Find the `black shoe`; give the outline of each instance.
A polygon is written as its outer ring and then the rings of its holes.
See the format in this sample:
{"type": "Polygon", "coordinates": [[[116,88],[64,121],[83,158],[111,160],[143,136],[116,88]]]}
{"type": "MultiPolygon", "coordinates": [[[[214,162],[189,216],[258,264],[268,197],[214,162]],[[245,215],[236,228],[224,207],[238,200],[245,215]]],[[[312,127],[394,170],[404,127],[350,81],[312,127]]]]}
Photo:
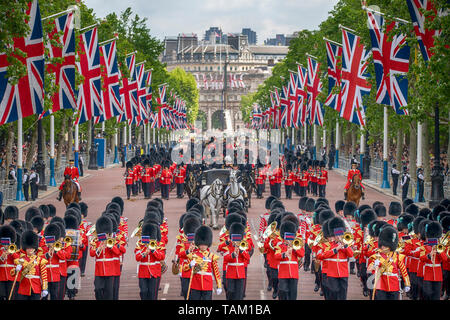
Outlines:
{"type": "Polygon", "coordinates": [[[351,269],[350,272],[350,274],[355,274],[355,270],[353,269],[351,269]]]}
{"type": "Polygon", "coordinates": [[[304,267],[304,271],[307,272],[310,270],[309,266],[305,265],[304,267]]]}
{"type": "Polygon", "coordinates": [[[357,277],[360,278],[361,276],[359,270],[357,272],[357,277]]]}
{"type": "Polygon", "coordinates": [[[272,298],[275,299],[278,297],[278,291],[274,291],[272,295],[272,298]]]}
{"type": "Polygon", "coordinates": [[[322,291],[321,289],[319,295],[321,296],[325,295],[323,293],[323,289],[322,291]]]}
{"type": "Polygon", "coordinates": [[[62,197],[62,192],[60,191],[58,196],[57,199],[59,201],[61,201],[62,197]]]}
{"type": "Polygon", "coordinates": [[[316,284],[314,288],[314,292],[320,291],[319,290],[320,288],[318,284],[316,284]]]}
{"type": "Polygon", "coordinates": [[[269,284],[267,288],[267,290],[269,293],[272,289],[272,285],[269,284]]]}
{"type": "Polygon", "coordinates": [[[363,289],[363,294],[366,298],[367,297],[369,293],[367,289],[363,289]]]}

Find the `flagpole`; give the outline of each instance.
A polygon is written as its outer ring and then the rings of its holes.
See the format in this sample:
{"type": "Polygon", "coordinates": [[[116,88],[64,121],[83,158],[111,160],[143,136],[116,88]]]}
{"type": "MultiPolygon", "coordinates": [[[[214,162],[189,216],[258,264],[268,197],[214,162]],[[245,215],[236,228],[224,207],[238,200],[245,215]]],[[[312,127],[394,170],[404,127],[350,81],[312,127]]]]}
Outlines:
{"type": "Polygon", "coordinates": [[[124,156],[125,162],[129,161],[127,159],[127,128],[126,124],[123,128],[123,144],[124,156]]]}
{"type": "Polygon", "coordinates": [[[74,166],[78,168],[79,168],[79,125],[77,124],[75,125],[74,140],[74,166]]]}
{"type": "Polygon", "coordinates": [[[49,186],[55,187],[56,186],[55,173],[55,160],[54,158],[55,154],[54,133],[54,116],[52,113],[50,116],[50,173],[49,186]]]}
{"type": "Polygon", "coordinates": [[[362,124],[361,126],[360,145],[360,170],[362,175],[363,173],[363,158],[365,151],[365,138],[362,124]]]}
{"type": "Polygon", "coordinates": [[[340,140],[339,138],[340,134],[339,129],[340,131],[339,123],[339,119],[336,119],[336,145],[335,147],[336,151],[335,158],[335,162],[334,166],[335,168],[339,168],[339,152],[340,140]]]}
{"type": "Polygon", "coordinates": [[[17,140],[17,184],[16,201],[24,201],[24,195],[22,189],[22,180],[23,176],[22,172],[23,156],[23,136],[22,119],[20,116],[17,122],[18,137],[17,140]]]}
{"type": "Polygon", "coordinates": [[[317,154],[316,156],[317,148],[317,125],[315,124],[313,124],[313,160],[317,160],[317,154]]]}
{"type": "Polygon", "coordinates": [[[75,6],[71,8],[61,12],[45,17],[40,20],[43,21],[44,21],[49,19],[58,17],[63,15],[67,13],[69,13],[77,9],[79,7],[75,6]]]}
{"type": "Polygon", "coordinates": [[[118,37],[114,37],[114,38],[104,41],[98,44],[100,46],[107,44],[114,41],[118,39],[118,37]]]}
{"type": "Polygon", "coordinates": [[[338,46],[342,47],[342,44],[339,43],[329,39],[325,37],[323,37],[323,41],[324,40],[328,42],[332,43],[338,46]]]}
{"type": "Polygon", "coordinates": [[[384,132],[383,139],[383,179],[382,183],[381,188],[386,188],[386,189],[390,188],[390,185],[388,179],[388,127],[388,111],[387,106],[384,106],[384,127],[383,134],[384,132]]]}
{"type": "Polygon", "coordinates": [[[82,33],[94,28],[98,26],[99,24],[98,22],[90,26],[80,29],[79,32],[82,33]]]}
{"type": "Polygon", "coordinates": [[[393,17],[372,9],[365,6],[362,6],[362,9],[366,11],[368,11],[384,16],[388,16],[388,17],[393,19],[399,22],[401,22],[407,24],[411,24],[411,22],[406,20],[400,19],[402,18],[393,17]]]}
{"type": "Polygon", "coordinates": [[[119,129],[115,128],[114,139],[114,160],[113,162],[114,164],[119,163],[118,156],[118,146],[117,148],[118,142],[118,130],[119,129]]]}

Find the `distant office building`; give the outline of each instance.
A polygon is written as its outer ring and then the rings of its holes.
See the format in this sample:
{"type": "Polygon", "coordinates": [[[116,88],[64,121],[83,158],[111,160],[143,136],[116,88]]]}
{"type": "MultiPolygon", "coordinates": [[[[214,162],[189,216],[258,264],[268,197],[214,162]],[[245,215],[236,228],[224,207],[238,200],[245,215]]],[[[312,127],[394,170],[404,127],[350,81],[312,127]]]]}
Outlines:
{"type": "Polygon", "coordinates": [[[256,32],[252,30],[249,28],[243,28],[242,30],[242,34],[247,36],[249,45],[256,45],[257,41],[257,36],[256,32]]]}
{"type": "Polygon", "coordinates": [[[286,46],[286,38],[284,34],[277,34],[275,38],[268,38],[264,43],[265,45],[282,46],[286,46]]]}

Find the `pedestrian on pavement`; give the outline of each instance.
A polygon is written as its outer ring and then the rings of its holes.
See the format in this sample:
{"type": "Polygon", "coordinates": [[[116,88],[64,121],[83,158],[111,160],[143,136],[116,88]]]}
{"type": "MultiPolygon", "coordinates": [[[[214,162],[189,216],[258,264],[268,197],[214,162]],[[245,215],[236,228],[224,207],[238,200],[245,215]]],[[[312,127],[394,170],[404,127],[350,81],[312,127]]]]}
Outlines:
{"type": "Polygon", "coordinates": [[[79,166],[80,176],[83,176],[84,173],[83,168],[84,164],[84,160],[80,152],[79,157],[79,166]]]}
{"type": "Polygon", "coordinates": [[[418,193],[418,202],[425,202],[424,195],[424,181],[423,168],[421,167],[419,167],[417,171],[417,175],[418,193]]]}
{"type": "Polygon", "coordinates": [[[407,166],[404,166],[403,169],[403,173],[401,182],[402,190],[402,200],[406,199],[408,195],[408,191],[410,179],[410,173],[409,175],[407,166]]]}
{"type": "Polygon", "coordinates": [[[398,179],[400,175],[400,171],[396,169],[396,164],[393,164],[392,167],[391,171],[392,181],[393,195],[397,195],[397,193],[398,179]]]}
{"type": "Polygon", "coordinates": [[[38,197],[38,190],[39,178],[39,174],[35,171],[35,167],[31,167],[30,171],[31,171],[29,178],[30,182],[31,196],[32,201],[35,201],[38,197]]]}
{"type": "Polygon", "coordinates": [[[9,170],[8,177],[9,182],[10,180],[10,185],[14,185],[17,181],[16,173],[15,168],[16,167],[12,164],[11,163],[9,170]]]}
{"type": "Polygon", "coordinates": [[[330,150],[328,156],[328,170],[332,170],[334,164],[335,158],[335,154],[336,150],[334,144],[332,144],[330,148],[330,150]]]}
{"type": "Polygon", "coordinates": [[[29,201],[29,192],[30,180],[29,178],[30,174],[28,173],[28,169],[24,168],[23,183],[23,190],[24,196],[26,201],[29,201]]]}

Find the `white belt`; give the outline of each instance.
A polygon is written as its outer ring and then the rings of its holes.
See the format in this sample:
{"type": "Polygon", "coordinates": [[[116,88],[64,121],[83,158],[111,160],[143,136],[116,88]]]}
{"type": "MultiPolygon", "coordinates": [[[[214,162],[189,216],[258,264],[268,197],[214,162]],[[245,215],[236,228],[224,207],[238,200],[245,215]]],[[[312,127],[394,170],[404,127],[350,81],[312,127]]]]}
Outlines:
{"type": "Polygon", "coordinates": [[[398,274],[396,273],[385,272],[384,274],[383,272],[383,275],[388,276],[398,277],[398,274]]]}
{"type": "Polygon", "coordinates": [[[205,276],[212,276],[212,272],[199,271],[198,273],[197,271],[197,274],[205,276]]]}
{"type": "Polygon", "coordinates": [[[226,265],[231,266],[241,266],[245,264],[243,263],[229,263],[226,265]]]}
{"type": "Polygon", "coordinates": [[[96,259],[96,262],[103,262],[112,261],[119,260],[119,258],[117,257],[113,258],[108,258],[96,259]]]}
{"type": "Polygon", "coordinates": [[[345,259],[333,259],[327,258],[329,259],[323,259],[326,261],[341,262],[346,262],[349,260],[345,259]]]}
{"type": "Polygon", "coordinates": [[[65,263],[67,261],[65,260],[59,260],[59,263],[65,263]]]}
{"type": "Polygon", "coordinates": [[[428,267],[439,267],[442,265],[440,264],[426,264],[423,266],[428,267]]]}
{"type": "Polygon", "coordinates": [[[6,267],[4,268],[9,267],[15,267],[15,265],[7,264],[3,264],[1,265],[0,266],[1,267],[6,267]]]}
{"type": "Polygon", "coordinates": [[[297,264],[297,262],[295,261],[281,261],[280,264],[297,264]]]}
{"type": "Polygon", "coordinates": [[[47,268],[55,268],[59,267],[59,263],[58,265],[48,264],[47,263],[47,268]]]}
{"type": "Polygon", "coordinates": [[[145,262],[143,263],[139,263],[139,265],[142,265],[147,266],[161,264],[158,262],[145,262]]]}
{"type": "Polygon", "coordinates": [[[40,277],[36,275],[26,275],[25,278],[32,279],[39,279],[40,277]]]}

